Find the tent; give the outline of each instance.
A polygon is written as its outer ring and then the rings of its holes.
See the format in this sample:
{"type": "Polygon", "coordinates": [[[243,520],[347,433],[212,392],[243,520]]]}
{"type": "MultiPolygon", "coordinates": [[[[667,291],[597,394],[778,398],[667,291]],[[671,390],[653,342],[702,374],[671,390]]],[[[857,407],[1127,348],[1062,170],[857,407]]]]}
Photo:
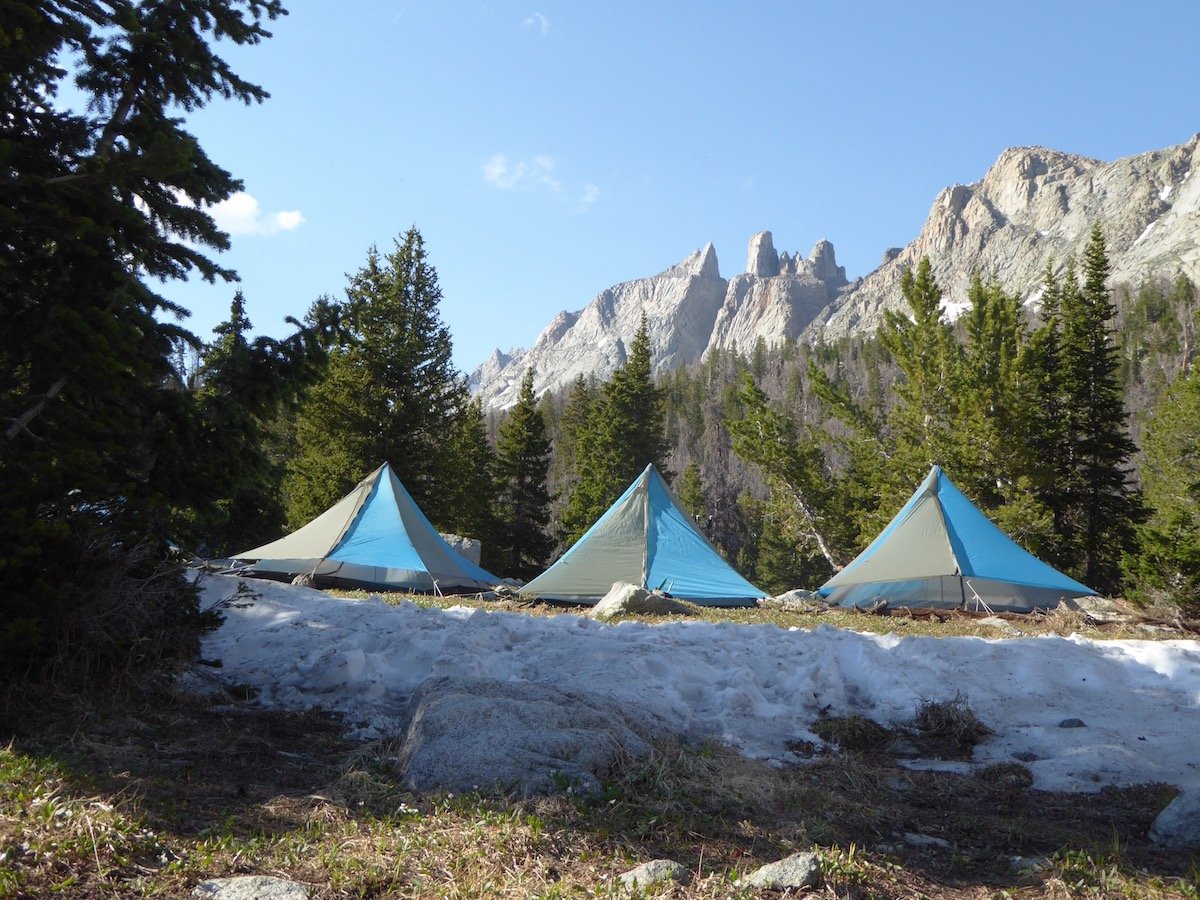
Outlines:
{"type": "Polygon", "coordinates": [[[627,582],[707,606],[746,606],[767,595],[744,579],[729,565],[684,512],[653,465],[648,465],[638,478],[558,561],[520,589],[520,593],[550,599],[594,605],[607,594],[615,582],[627,582]]]}
{"type": "Polygon", "coordinates": [[[237,561],[252,561],[250,572],[270,577],[310,574],[320,582],[349,586],[416,592],[455,592],[488,590],[500,580],[454,551],[429,522],[386,462],[361,481],[350,493],[300,529],[273,542],[235,555],[237,561]]]}
{"type": "Polygon", "coordinates": [[[1063,599],[1092,595],[1096,592],[1034,557],[1009,538],[958,490],[937,465],[900,511],[866,549],[817,591],[831,603],[842,606],[866,606],[885,599],[890,605],[1023,612],[1054,607],[1063,599]]]}

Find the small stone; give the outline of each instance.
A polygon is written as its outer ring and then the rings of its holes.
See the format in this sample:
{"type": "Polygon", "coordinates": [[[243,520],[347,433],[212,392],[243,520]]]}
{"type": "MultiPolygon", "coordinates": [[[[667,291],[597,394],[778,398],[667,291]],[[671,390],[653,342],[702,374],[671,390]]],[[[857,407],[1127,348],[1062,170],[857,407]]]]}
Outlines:
{"type": "Polygon", "coordinates": [[[1063,728],[1084,728],[1088,726],[1081,719],[1075,718],[1069,718],[1061,721],[1058,727],[1063,728]]]}
{"type": "Polygon", "coordinates": [[[771,890],[783,890],[791,888],[814,887],[821,882],[821,865],[819,857],[814,852],[801,852],[776,862],[765,865],[739,881],[739,885],[767,888],[771,890]]]}
{"type": "Polygon", "coordinates": [[[1049,862],[1048,858],[1043,856],[1033,857],[1026,857],[1017,855],[1010,858],[1010,866],[1015,873],[1024,874],[1035,872],[1045,868],[1049,862]]]}
{"type": "Polygon", "coordinates": [[[675,861],[667,859],[657,859],[640,865],[618,876],[619,880],[625,888],[645,887],[670,880],[679,883],[686,883],[690,876],[689,870],[681,864],[675,861]]]}
{"type": "Polygon", "coordinates": [[[1037,761],[1040,757],[1036,754],[1030,751],[1019,751],[1012,754],[1013,758],[1026,763],[1037,761]]]}
{"type": "Polygon", "coordinates": [[[935,846],[943,848],[950,848],[950,843],[944,839],[917,833],[904,833],[904,842],[912,846],[935,846]]]}

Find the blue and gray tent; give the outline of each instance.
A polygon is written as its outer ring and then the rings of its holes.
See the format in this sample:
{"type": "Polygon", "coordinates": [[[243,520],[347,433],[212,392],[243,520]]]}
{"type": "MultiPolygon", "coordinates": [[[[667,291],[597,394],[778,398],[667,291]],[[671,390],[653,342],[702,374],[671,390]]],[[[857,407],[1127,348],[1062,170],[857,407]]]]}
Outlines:
{"type": "Polygon", "coordinates": [[[661,590],[674,597],[709,606],[747,606],[768,595],[744,579],[723,558],[683,510],[653,465],[649,465],[621,496],[557,562],[520,589],[520,593],[546,599],[594,605],[608,593],[616,582],[631,583],[650,590],[661,590]]]}
{"type": "Polygon", "coordinates": [[[500,579],[463,557],[440,536],[398,479],[387,462],[363,479],[350,493],[306,525],[276,541],[235,555],[233,559],[251,563],[250,573],[279,578],[310,574],[320,583],[419,593],[484,591],[499,583],[500,579]]]}
{"type": "Polygon", "coordinates": [[[1093,595],[1097,593],[1030,554],[1009,538],[963,495],[938,466],[934,466],[922,484],[900,511],[866,549],[817,591],[832,604],[846,607],[869,606],[885,599],[890,606],[928,607],[1021,612],[1052,608],[1063,600],[1093,595]]]}

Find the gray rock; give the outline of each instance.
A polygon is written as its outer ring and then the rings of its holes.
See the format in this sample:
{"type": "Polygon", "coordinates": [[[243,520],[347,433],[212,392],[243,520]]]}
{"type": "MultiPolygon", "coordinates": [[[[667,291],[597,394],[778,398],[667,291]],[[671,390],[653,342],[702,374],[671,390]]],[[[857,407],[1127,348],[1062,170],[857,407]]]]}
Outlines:
{"type": "Polygon", "coordinates": [[[949,848],[950,844],[947,840],[929,835],[909,832],[903,835],[905,843],[912,846],[934,846],[942,848],[949,848]]]}
{"type": "Polygon", "coordinates": [[[479,565],[481,557],[482,545],[478,539],[452,534],[441,534],[441,536],[453,550],[474,564],[479,565]]]}
{"type": "Polygon", "coordinates": [[[739,885],[767,888],[771,890],[783,890],[791,888],[814,887],[821,882],[821,866],[820,859],[814,852],[801,852],[774,863],[767,864],[739,881],[739,885]]]}
{"type": "Polygon", "coordinates": [[[800,589],[794,589],[774,597],[758,599],[757,605],[761,607],[778,608],[796,611],[814,612],[828,610],[829,605],[817,592],[800,589]]]}
{"type": "Polygon", "coordinates": [[[1085,722],[1077,718],[1070,718],[1060,721],[1058,728],[1083,728],[1087,727],[1085,722]]]}
{"type": "Polygon", "coordinates": [[[619,875],[618,879],[625,888],[645,887],[670,880],[679,883],[686,883],[690,877],[690,873],[688,869],[678,862],[667,859],[659,859],[647,862],[619,875]]]}
{"type": "Polygon", "coordinates": [[[1183,144],[1107,162],[1040,147],[1023,147],[1006,149],[977,183],[947,187],[935,198],[921,232],[899,252],[888,251],[881,266],[847,289],[809,328],[800,340],[811,341],[820,332],[826,340],[876,331],[887,309],[905,309],[900,284],[903,273],[927,256],[947,307],[962,310],[974,272],[992,272],[1006,290],[1016,292],[1036,309],[1047,259],[1053,259],[1060,273],[1067,259],[1081,257],[1093,222],[1102,222],[1111,269],[1109,285],[1142,281],[1152,273],[1172,277],[1182,273],[1195,282],[1200,278],[1200,243],[1195,240],[1195,220],[1200,211],[1200,180],[1189,176],[1200,169],[1200,138],[1199,134],[1183,144]]]}
{"type": "Polygon", "coordinates": [[[1156,843],[1171,849],[1190,850],[1200,848],[1200,789],[1193,789],[1179,794],[1155,819],[1149,830],[1149,838],[1156,843]]]}
{"type": "Polygon", "coordinates": [[[208,900],[309,900],[309,890],[305,885],[269,876],[240,876],[203,881],[192,890],[192,897],[208,900]]]}
{"type": "Polygon", "coordinates": [[[1044,856],[1028,857],[1017,855],[1010,858],[1010,866],[1013,872],[1020,874],[1028,874],[1043,870],[1050,864],[1049,858],[1044,856]]]}
{"type": "Polygon", "coordinates": [[[509,793],[524,796],[568,792],[594,795],[601,790],[600,779],[619,759],[644,756],[665,732],[646,713],[621,707],[611,699],[541,683],[513,683],[477,677],[434,677],[422,682],[409,704],[410,718],[396,762],[404,787],[414,791],[509,793]]]}
{"type": "Polygon", "coordinates": [[[652,592],[632,584],[616,582],[610,590],[588,613],[589,617],[600,620],[612,619],[622,615],[644,614],[655,615],[667,615],[672,614],[693,615],[695,611],[686,604],[663,595],[652,592]]]}
{"type": "Polygon", "coordinates": [[[745,274],[762,277],[773,277],[780,275],[780,256],[774,249],[771,231],[762,231],[752,236],[749,243],[747,264],[745,274]]]}

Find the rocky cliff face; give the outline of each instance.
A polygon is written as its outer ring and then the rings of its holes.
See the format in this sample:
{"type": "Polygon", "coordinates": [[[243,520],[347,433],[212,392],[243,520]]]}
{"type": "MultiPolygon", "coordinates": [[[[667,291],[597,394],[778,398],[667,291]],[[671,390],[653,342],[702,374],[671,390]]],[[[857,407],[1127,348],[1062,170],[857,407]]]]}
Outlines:
{"type": "Polygon", "coordinates": [[[1200,282],[1200,134],[1185,144],[1108,163],[1043,148],[1017,148],[1006,150],[979,183],[949,187],[938,195],[917,239],[902,249],[888,251],[881,266],[831,304],[806,330],[806,339],[822,332],[829,339],[878,328],[885,308],[903,308],[899,285],[903,271],[928,255],[948,309],[962,309],[973,274],[995,275],[1006,289],[1036,302],[1048,260],[1061,272],[1069,256],[1080,257],[1094,222],[1104,229],[1114,284],[1182,274],[1200,282]]]}
{"type": "Polygon", "coordinates": [[[807,259],[775,251],[770,232],[762,232],[751,238],[747,272],[728,281],[720,275],[716,253],[711,243],[658,275],[615,285],[600,293],[580,313],[561,312],[543,331],[532,348],[494,353],[470,375],[469,386],[488,407],[505,408],[515,403],[525,371],[533,366],[535,393],[568,386],[580,375],[604,380],[625,361],[627,349],[645,312],[656,371],[669,371],[700,359],[710,347],[749,349],[761,335],[769,345],[797,336],[846,284],[844,268],[837,266],[832,245],[822,240],[807,259]]]}
{"type": "Polygon", "coordinates": [[[698,360],[711,348],[750,350],[760,337],[769,345],[792,339],[832,338],[877,329],[885,309],[903,307],[899,283],[904,270],[928,255],[950,311],[962,310],[973,273],[996,276],[1004,287],[1036,302],[1048,259],[1061,269],[1069,256],[1079,257],[1095,221],[1105,230],[1114,284],[1183,274],[1200,284],[1200,133],[1184,144],[1107,163],[1044,148],[1007,149],[978,183],[948,187],[939,194],[918,237],[904,248],[885,249],[880,267],[851,285],[827,240],[817,243],[808,257],[776,251],[769,231],[751,237],[745,271],[727,280],[721,277],[712,243],[658,275],[617,285],[599,293],[583,311],[558,314],[529,350],[497,351],[470,376],[470,387],[491,408],[514,404],[524,372],[533,366],[537,393],[569,385],[579,375],[605,380],[621,363],[645,311],[656,369],[664,372],[698,360]]]}
{"type": "Polygon", "coordinates": [[[761,232],[751,239],[746,272],[730,279],[723,303],[717,314],[707,349],[713,348],[750,350],[760,337],[769,345],[798,337],[804,329],[847,285],[844,268],[837,266],[832,245],[827,241],[818,242],[807,259],[774,251],[771,232],[761,232]]]}

